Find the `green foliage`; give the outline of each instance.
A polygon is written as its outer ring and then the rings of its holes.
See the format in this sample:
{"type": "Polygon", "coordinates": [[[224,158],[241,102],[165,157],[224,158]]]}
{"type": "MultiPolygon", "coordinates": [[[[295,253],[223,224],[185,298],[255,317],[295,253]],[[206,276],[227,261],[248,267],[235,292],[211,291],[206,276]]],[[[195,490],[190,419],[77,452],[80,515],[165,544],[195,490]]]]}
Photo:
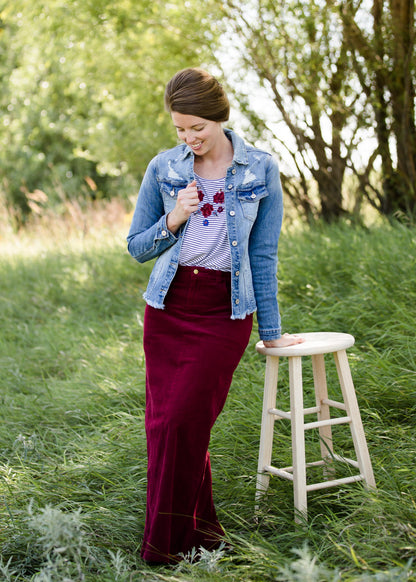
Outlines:
{"type": "Polygon", "coordinates": [[[416,151],[415,128],[415,37],[414,33],[415,17],[415,3],[402,0],[391,3],[385,3],[373,0],[371,7],[371,18],[369,13],[365,19],[362,2],[334,3],[343,25],[353,59],[353,67],[367,100],[373,110],[378,147],[376,152],[380,157],[382,184],[382,191],[372,188],[367,178],[361,182],[369,201],[382,212],[389,216],[393,215],[401,220],[410,217],[414,218],[416,209],[416,151]]]}
{"type": "Polygon", "coordinates": [[[0,6],[0,103],[3,113],[0,129],[0,204],[7,207],[17,229],[32,211],[42,215],[46,208],[64,205],[68,199],[100,199],[135,192],[150,158],[161,149],[172,146],[176,140],[169,118],[163,110],[163,93],[167,79],[181,67],[200,65],[219,70],[218,59],[227,73],[227,82],[243,115],[246,135],[277,147],[291,165],[283,173],[285,188],[299,212],[310,221],[318,215],[329,221],[349,213],[345,192],[358,203],[364,198],[379,212],[404,220],[414,215],[415,197],[414,59],[413,6],[403,0],[392,4],[330,1],[206,1],[116,0],[110,3],[106,0],[13,0],[0,6]],[[270,106],[264,105],[265,90],[270,106]],[[312,195],[317,185],[319,197],[312,195]]]}
{"type": "MultiPolygon", "coordinates": [[[[238,57],[245,65],[239,72],[243,79],[246,69],[253,71],[269,97],[270,108],[261,107],[251,98],[251,106],[269,130],[265,133],[260,123],[261,138],[271,132],[273,142],[279,144],[284,157],[288,157],[300,180],[290,180],[286,190],[302,213],[310,219],[316,214],[328,221],[342,217],[344,210],[342,188],[347,167],[360,172],[356,149],[361,140],[367,136],[372,122],[371,111],[366,105],[352,67],[351,56],[339,17],[331,2],[278,1],[270,2],[250,1],[250,18],[246,9],[246,2],[225,1],[231,26],[241,46],[238,57]],[[310,197],[311,176],[319,192],[318,204],[310,197]],[[282,124],[278,120],[283,121],[288,131],[282,131],[282,124]]],[[[242,92],[247,88],[243,83],[242,92]]],[[[288,174],[293,176],[293,169],[288,174]]]]}
{"type": "Polygon", "coordinates": [[[0,129],[0,187],[11,209],[15,209],[17,222],[22,222],[31,208],[41,212],[43,206],[78,196],[96,198],[113,196],[133,187],[142,176],[149,159],[161,149],[175,144],[175,138],[168,115],[163,112],[163,96],[165,84],[175,71],[186,66],[199,65],[211,57],[218,32],[206,19],[211,9],[210,3],[178,2],[119,0],[111,3],[101,0],[82,2],[75,0],[15,0],[1,10],[3,28],[0,34],[0,54],[1,104],[5,112],[0,129]],[[46,194],[40,201],[38,190],[46,194]]]}
{"type": "Polygon", "coordinates": [[[285,188],[302,214],[310,220],[316,215],[328,221],[344,217],[347,207],[345,196],[349,176],[354,175],[358,181],[354,190],[357,200],[363,196],[380,213],[403,220],[414,216],[416,203],[415,74],[414,2],[403,0],[391,3],[376,0],[364,3],[360,1],[282,0],[221,0],[219,4],[226,14],[236,48],[232,66],[226,64],[244,111],[251,123],[247,131],[263,142],[267,139],[278,147],[282,157],[291,164],[286,173],[285,188]],[[311,194],[311,177],[319,193],[318,205],[311,194]],[[263,89],[261,101],[254,97],[253,85],[263,89]],[[252,83],[247,83],[248,72],[252,83]]]}
{"type": "MultiPolygon", "coordinates": [[[[302,528],[293,521],[293,493],[290,483],[273,478],[255,522],[254,500],[264,368],[264,361],[253,348],[258,336],[255,331],[237,372],[224,411],[213,430],[211,450],[215,502],[232,551],[222,548],[214,554],[195,549],[182,564],[172,568],[146,566],[138,559],[146,497],[146,450],[144,426],[145,372],[141,341],[144,303],[141,297],[152,265],[138,265],[125,253],[124,226],[118,222],[117,230],[92,228],[98,217],[89,216],[89,231],[60,224],[47,226],[54,238],[43,237],[40,231],[13,236],[0,242],[0,517],[0,573],[7,582],[71,580],[75,582],[204,581],[292,582],[321,581],[368,582],[415,579],[413,559],[416,553],[415,402],[416,357],[413,332],[416,324],[415,230],[391,224],[365,229],[343,224],[283,233],[280,248],[280,301],[285,331],[346,331],[357,337],[349,357],[378,488],[374,493],[356,484],[309,494],[309,523],[302,528]]],[[[281,422],[273,450],[278,460],[290,457],[290,430],[281,422]]],[[[282,361],[279,383],[279,408],[288,406],[287,369],[282,361]]],[[[350,455],[351,441],[341,432],[335,436],[350,455]]],[[[313,434],[307,441],[308,451],[314,452],[313,434]]],[[[305,385],[312,375],[305,367],[305,385]]],[[[329,365],[329,381],[334,373],[329,365]]]]}

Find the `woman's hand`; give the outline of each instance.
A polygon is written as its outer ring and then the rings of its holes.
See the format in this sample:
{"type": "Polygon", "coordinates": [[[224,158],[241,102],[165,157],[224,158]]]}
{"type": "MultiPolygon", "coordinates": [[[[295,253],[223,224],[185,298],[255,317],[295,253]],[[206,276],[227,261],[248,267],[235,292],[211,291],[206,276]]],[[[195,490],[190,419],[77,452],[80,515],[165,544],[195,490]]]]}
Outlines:
{"type": "Polygon", "coordinates": [[[286,333],[278,339],[274,340],[264,340],[263,343],[266,348],[274,348],[272,347],[280,348],[298,344],[303,343],[305,340],[298,335],[286,333]]]}
{"type": "Polygon", "coordinates": [[[177,201],[174,209],[167,215],[167,228],[171,231],[174,235],[181,225],[187,221],[190,215],[198,209],[199,201],[196,181],[194,180],[186,186],[186,188],[179,191],[177,201]]]}

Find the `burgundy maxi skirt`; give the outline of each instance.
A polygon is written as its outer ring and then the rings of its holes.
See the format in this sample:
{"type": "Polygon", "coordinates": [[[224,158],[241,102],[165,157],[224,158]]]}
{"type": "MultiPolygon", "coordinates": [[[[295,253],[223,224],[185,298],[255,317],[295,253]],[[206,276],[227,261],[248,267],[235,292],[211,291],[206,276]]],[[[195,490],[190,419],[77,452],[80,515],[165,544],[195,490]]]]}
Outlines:
{"type": "Polygon", "coordinates": [[[180,561],[178,554],[186,554],[194,547],[215,548],[224,534],[216,514],[212,496],[211,470],[208,449],[211,429],[225,403],[234,372],[248,343],[252,327],[252,315],[240,320],[231,320],[230,273],[191,267],[180,266],[166,298],[164,310],[146,306],[144,325],[144,346],[146,362],[146,426],[148,461],[148,474],[146,520],[141,556],[147,561],[166,563],[180,561]]]}

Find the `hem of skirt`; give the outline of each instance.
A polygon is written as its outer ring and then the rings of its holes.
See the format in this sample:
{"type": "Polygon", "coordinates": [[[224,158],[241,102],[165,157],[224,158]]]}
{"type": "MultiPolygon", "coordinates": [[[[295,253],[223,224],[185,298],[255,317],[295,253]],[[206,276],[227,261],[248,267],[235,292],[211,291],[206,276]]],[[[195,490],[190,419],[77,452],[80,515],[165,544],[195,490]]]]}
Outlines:
{"type": "Polygon", "coordinates": [[[146,549],[142,546],[141,553],[141,558],[146,564],[155,566],[160,565],[174,565],[179,563],[188,557],[192,550],[196,550],[196,554],[195,559],[196,559],[202,548],[212,552],[223,544],[227,549],[231,548],[231,545],[225,543],[224,539],[225,533],[216,539],[212,539],[212,543],[207,543],[201,544],[197,549],[196,545],[187,552],[181,552],[177,554],[166,554],[158,553],[156,550],[146,549]]]}
{"type": "Polygon", "coordinates": [[[169,558],[162,560],[160,560],[152,558],[147,559],[143,557],[142,556],[142,561],[149,566],[163,566],[176,565],[180,563],[180,562],[183,558],[182,557],[176,558],[169,558]]]}

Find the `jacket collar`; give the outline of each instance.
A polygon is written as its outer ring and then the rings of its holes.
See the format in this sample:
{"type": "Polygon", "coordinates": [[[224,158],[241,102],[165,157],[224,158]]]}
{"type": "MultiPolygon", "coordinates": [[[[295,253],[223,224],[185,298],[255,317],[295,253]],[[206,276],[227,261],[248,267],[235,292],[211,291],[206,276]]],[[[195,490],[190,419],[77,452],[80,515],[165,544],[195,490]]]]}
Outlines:
{"type": "MultiPolygon", "coordinates": [[[[243,139],[240,137],[233,131],[229,129],[225,128],[224,132],[229,140],[230,139],[232,143],[234,152],[233,159],[233,163],[236,163],[244,165],[248,165],[248,159],[246,146],[243,139]]],[[[181,160],[184,160],[190,156],[194,155],[191,148],[183,143],[183,151],[180,157],[181,160]]]]}

